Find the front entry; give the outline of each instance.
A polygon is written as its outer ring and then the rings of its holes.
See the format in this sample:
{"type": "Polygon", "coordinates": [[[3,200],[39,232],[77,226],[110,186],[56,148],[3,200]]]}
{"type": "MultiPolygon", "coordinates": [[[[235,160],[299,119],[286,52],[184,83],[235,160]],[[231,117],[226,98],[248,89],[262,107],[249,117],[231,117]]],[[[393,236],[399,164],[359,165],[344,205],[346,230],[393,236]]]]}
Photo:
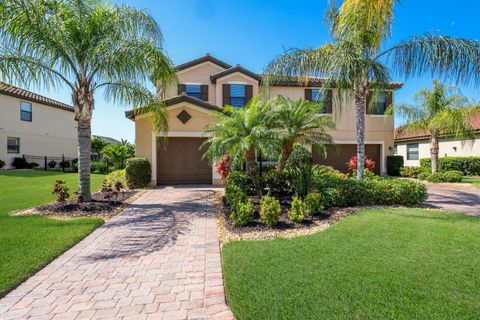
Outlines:
{"type": "Polygon", "coordinates": [[[208,159],[202,159],[203,151],[199,150],[200,146],[206,140],[203,138],[170,137],[168,138],[166,148],[158,145],[157,158],[157,183],[162,185],[169,184],[212,184],[212,169],[207,160],[208,159]]]}
{"type": "MultiPolygon", "coordinates": [[[[331,166],[337,170],[344,173],[348,172],[347,162],[351,159],[351,157],[356,155],[357,149],[356,144],[337,144],[337,151],[331,146],[327,146],[327,157],[325,158],[318,152],[315,149],[313,152],[313,162],[317,164],[331,166]]],[[[376,163],[374,173],[378,175],[380,174],[381,158],[381,145],[377,144],[365,144],[365,154],[376,163]]]]}

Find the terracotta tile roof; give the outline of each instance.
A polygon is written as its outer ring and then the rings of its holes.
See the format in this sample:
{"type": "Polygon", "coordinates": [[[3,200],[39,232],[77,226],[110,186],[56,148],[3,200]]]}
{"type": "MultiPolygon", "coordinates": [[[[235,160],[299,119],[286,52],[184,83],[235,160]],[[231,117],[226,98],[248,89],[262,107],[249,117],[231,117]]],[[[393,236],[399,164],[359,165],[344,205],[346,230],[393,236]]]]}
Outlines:
{"type": "MultiPolygon", "coordinates": [[[[395,141],[403,141],[414,140],[425,139],[430,137],[430,134],[424,131],[410,132],[404,132],[401,127],[395,129],[394,133],[394,137],[395,141]]],[[[470,119],[470,123],[472,127],[475,131],[480,132],[480,115],[476,115],[478,116],[475,116],[470,119]]]]}
{"type": "Polygon", "coordinates": [[[63,103],[46,97],[18,87],[2,82],[0,82],[0,94],[3,94],[21,99],[57,108],[68,111],[75,112],[72,106],[63,103]]]}

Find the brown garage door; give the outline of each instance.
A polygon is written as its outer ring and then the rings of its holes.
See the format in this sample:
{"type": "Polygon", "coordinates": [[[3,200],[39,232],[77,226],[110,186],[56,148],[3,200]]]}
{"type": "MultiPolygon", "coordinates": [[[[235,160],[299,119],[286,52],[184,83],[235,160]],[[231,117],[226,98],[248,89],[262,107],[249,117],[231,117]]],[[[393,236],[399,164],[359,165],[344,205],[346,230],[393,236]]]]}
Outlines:
{"type": "Polygon", "coordinates": [[[158,184],[197,184],[206,183],[211,184],[212,180],[212,169],[207,160],[202,158],[203,152],[199,149],[204,140],[200,138],[168,138],[166,150],[162,147],[158,147],[157,164],[157,180],[158,184]]]}
{"type": "MultiPolygon", "coordinates": [[[[356,155],[356,145],[352,144],[338,144],[336,152],[332,146],[327,147],[327,157],[323,158],[318,152],[314,150],[313,155],[313,159],[314,163],[331,166],[340,171],[346,173],[348,172],[348,168],[346,164],[352,156],[356,155]]],[[[380,163],[381,158],[380,153],[381,149],[381,145],[373,144],[366,144],[365,147],[366,155],[376,163],[375,170],[373,171],[377,174],[380,174],[380,163]]]]}

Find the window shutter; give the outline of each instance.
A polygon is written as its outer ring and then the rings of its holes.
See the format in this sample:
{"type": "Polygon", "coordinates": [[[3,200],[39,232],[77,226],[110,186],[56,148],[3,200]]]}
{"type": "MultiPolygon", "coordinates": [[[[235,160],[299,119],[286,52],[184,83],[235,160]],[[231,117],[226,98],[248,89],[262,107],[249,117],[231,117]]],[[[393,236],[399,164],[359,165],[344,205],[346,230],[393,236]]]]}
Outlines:
{"type": "Polygon", "coordinates": [[[228,84],[224,84],[222,85],[223,97],[223,105],[229,105],[230,103],[230,85],[228,84]]]}
{"type": "Polygon", "coordinates": [[[370,104],[372,97],[372,92],[370,91],[369,90],[367,94],[366,105],[366,114],[372,114],[372,106],[370,106],[370,104]]]}
{"type": "Polygon", "coordinates": [[[201,85],[201,100],[206,101],[208,101],[208,85],[201,85]]]}
{"type": "Polygon", "coordinates": [[[305,89],[305,100],[310,101],[312,101],[312,89],[305,89]]]}
{"type": "Polygon", "coordinates": [[[252,98],[253,96],[253,86],[251,85],[246,85],[245,88],[245,104],[248,104],[252,98]]]}
{"type": "Polygon", "coordinates": [[[333,90],[329,89],[331,90],[327,90],[326,97],[326,102],[325,100],[326,108],[326,113],[332,113],[333,111],[333,90]]]}
{"type": "Polygon", "coordinates": [[[182,84],[179,84],[178,87],[178,95],[181,95],[182,93],[186,93],[186,85],[182,84]]]}

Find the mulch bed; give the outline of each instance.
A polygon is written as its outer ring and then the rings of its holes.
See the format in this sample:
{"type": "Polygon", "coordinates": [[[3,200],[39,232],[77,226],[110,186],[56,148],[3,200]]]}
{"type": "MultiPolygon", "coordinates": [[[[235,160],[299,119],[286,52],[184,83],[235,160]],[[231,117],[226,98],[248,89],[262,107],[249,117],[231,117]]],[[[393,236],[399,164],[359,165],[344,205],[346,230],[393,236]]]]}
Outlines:
{"type": "Polygon", "coordinates": [[[89,202],[77,203],[73,200],[68,200],[63,203],[55,202],[38,206],[30,209],[14,211],[10,213],[11,216],[30,215],[37,215],[55,217],[75,218],[80,217],[96,217],[108,220],[120,213],[125,207],[139,197],[145,190],[127,190],[119,194],[116,202],[109,199],[105,199],[103,194],[99,192],[92,194],[92,201],[89,202]]]}
{"type": "MultiPolygon", "coordinates": [[[[282,215],[279,220],[279,224],[272,228],[261,222],[257,211],[253,221],[246,226],[234,228],[230,217],[230,211],[224,200],[223,192],[215,192],[215,197],[217,224],[220,241],[224,243],[236,240],[266,240],[278,237],[291,237],[310,234],[324,230],[341,219],[360,210],[356,207],[344,208],[331,208],[324,211],[320,216],[308,217],[301,223],[297,223],[291,222],[288,218],[287,211],[290,207],[291,201],[291,196],[278,197],[282,208],[282,215]]],[[[252,198],[254,204],[258,207],[258,199],[252,198]]]]}

